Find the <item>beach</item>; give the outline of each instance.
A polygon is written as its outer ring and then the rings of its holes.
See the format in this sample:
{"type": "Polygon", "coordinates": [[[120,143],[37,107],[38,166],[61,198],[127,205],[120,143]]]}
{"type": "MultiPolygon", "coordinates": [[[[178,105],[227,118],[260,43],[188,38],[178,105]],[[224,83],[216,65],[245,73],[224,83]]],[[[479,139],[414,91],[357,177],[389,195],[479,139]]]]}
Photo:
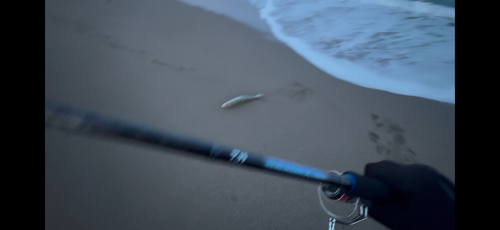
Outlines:
{"type": "MultiPolygon", "coordinates": [[[[401,163],[420,163],[432,166],[455,182],[455,105],[417,97],[405,96],[362,87],[337,79],[320,70],[282,43],[265,38],[259,31],[223,16],[175,1],[146,0],[142,1],[62,1],[50,0],[45,2],[45,96],[78,107],[176,133],[249,151],[281,158],[326,170],[363,172],[364,164],[388,159],[401,163]],[[227,109],[221,109],[222,103],[239,95],[254,95],[261,93],[265,97],[227,109]]],[[[328,229],[328,216],[320,207],[315,184],[205,160],[178,152],[63,133],[46,128],[45,138],[45,229],[328,229]]],[[[383,225],[369,219],[346,229],[386,229],[383,225]]]]}

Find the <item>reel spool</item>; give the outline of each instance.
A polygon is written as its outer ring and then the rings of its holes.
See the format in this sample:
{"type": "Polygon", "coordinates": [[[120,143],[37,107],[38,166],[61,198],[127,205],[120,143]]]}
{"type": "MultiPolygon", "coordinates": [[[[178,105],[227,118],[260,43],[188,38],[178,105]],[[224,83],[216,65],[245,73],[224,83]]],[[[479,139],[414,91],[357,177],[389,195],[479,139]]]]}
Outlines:
{"type": "MultiPolygon", "coordinates": [[[[318,193],[320,204],[324,211],[337,222],[344,225],[352,225],[360,222],[367,219],[368,213],[368,205],[362,202],[361,198],[354,198],[350,197],[344,193],[340,187],[329,184],[321,183],[318,187],[318,193]],[[335,214],[330,211],[326,208],[322,198],[335,202],[339,202],[351,204],[354,206],[353,210],[348,215],[344,216],[335,214]],[[357,213],[357,215],[353,214],[357,213]]],[[[327,172],[338,175],[343,174],[334,170],[327,172]]]]}

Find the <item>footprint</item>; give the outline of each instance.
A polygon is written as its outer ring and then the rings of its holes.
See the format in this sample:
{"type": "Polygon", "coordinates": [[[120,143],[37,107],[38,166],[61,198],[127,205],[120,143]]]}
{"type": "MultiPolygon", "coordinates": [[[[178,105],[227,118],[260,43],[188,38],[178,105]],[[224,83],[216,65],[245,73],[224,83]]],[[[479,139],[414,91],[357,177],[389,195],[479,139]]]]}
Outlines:
{"type": "Polygon", "coordinates": [[[379,141],[379,136],[377,134],[370,132],[369,133],[369,137],[371,141],[377,143],[378,139],[379,141]]]}
{"type": "Polygon", "coordinates": [[[404,133],[404,129],[402,129],[399,125],[393,124],[389,124],[388,126],[387,124],[386,131],[389,133],[404,133]]]}
{"type": "Polygon", "coordinates": [[[385,152],[386,148],[385,146],[377,145],[376,144],[376,148],[375,146],[377,152],[380,154],[384,154],[386,151],[385,152]]]}
{"type": "Polygon", "coordinates": [[[313,90],[306,87],[300,83],[298,82],[294,82],[288,86],[279,89],[279,94],[283,95],[288,98],[295,101],[300,102],[301,102],[307,97],[313,94],[314,92],[313,90]]]}
{"type": "Polygon", "coordinates": [[[379,116],[374,114],[371,114],[371,118],[372,120],[375,124],[377,128],[379,128],[383,126],[383,125],[384,124],[380,123],[379,118],[379,116]]]}
{"type": "Polygon", "coordinates": [[[396,133],[394,136],[394,141],[395,145],[401,145],[401,146],[405,144],[405,140],[404,136],[400,133],[396,133]]]}
{"type": "Polygon", "coordinates": [[[417,155],[408,145],[407,141],[404,135],[405,131],[400,125],[391,122],[386,119],[383,119],[379,116],[375,114],[371,114],[371,118],[373,126],[372,128],[368,133],[369,140],[375,143],[375,149],[377,153],[383,155],[387,159],[389,159],[399,163],[404,163],[408,164],[417,162],[415,158],[417,155]]]}

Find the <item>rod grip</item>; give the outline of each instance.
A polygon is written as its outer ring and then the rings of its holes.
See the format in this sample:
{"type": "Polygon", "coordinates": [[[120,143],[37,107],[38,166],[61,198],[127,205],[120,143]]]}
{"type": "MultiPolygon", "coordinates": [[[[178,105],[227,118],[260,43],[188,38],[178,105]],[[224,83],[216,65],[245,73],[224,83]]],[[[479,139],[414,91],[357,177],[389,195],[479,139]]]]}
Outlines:
{"type": "Polygon", "coordinates": [[[395,195],[393,191],[380,181],[376,179],[360,175],[356,173],[352,172],[346,172],[342,174],[348,176],[351,180],[351,190],[346,193],[349,197],[358,197],[371,202],[382,203],[389,202],[395,198],[394,195],[395,195]]]}

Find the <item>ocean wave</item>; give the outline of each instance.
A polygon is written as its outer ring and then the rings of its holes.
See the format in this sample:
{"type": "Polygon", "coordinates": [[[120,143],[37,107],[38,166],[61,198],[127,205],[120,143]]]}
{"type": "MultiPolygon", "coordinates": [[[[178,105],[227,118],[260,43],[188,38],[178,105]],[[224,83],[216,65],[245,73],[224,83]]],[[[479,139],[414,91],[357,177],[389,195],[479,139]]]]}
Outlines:
{"type": "Polygon", "coordinates": [[[407,95],[417,96],[451,103],[455,102],[455,48],[455,23],[454,8],[423,2],[396,0],[276,0],[248,0],[260,11],[260,16],[271,28],[272,33],[296,52],[314,65],[333,76],[361,86],[407,95]]]}

